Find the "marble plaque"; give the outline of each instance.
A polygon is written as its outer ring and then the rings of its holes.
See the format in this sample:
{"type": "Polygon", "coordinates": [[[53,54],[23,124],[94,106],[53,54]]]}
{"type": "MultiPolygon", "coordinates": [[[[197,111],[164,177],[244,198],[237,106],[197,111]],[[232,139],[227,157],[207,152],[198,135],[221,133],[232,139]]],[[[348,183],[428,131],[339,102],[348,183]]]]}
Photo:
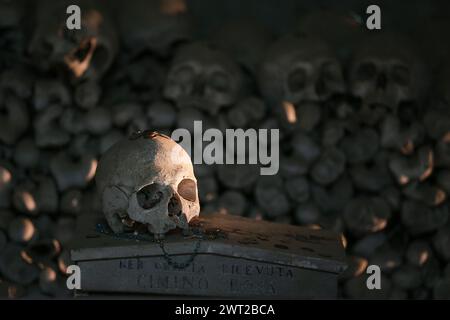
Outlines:
{"type": "Polygon", "coordinates": [[[149,237],[126,238],[97,230],[91,226],[99,226],[100,220],[87,223],[79,233],[81,237],[72,251],[72,258],[81,268],[81,291],[95,293],[144,294],[211,297],[288,299],[303,298],[335,298],[337,293],[337,276],[345,269],[344,258],[344,250],[337,236],[329,232],[224,215],[212,215],[199,218],[192,223],[193,235],[186,237],[179,232],[169,233],[163,243],[163,248],[149,237]]]}

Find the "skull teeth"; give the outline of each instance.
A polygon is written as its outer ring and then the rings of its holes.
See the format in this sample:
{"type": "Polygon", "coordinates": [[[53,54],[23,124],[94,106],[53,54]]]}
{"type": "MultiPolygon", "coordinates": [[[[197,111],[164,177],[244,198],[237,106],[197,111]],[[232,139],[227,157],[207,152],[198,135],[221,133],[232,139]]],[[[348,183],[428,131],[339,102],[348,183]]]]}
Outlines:
{"type": "Polygon", "coordinates": [[[121,220],[122,224],[126,227],[126,232],[132,232],[136,234],[139,233],[145,233],[147,229],[147,225],[146,224],[140,223],[126,216],[127,217],[122,218],[121,220]]]}
{"type": "Polygon", "coordinates": [[[128,217],[126,217],[121,220],[121,221],[124,225],[130,228],[132,228],[134,225],[135,223],[136,222],[128,217]]]}

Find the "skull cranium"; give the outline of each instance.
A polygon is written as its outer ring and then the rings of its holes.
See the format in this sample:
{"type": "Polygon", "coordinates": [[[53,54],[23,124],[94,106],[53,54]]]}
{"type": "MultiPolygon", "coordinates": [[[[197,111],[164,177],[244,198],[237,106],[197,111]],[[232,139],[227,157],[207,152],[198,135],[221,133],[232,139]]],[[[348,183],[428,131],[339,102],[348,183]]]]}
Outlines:
{"type": "Polygon", "coordinates": [[[103,212],[112,230],[117,233],[132,231],[143,231],[143,227],[154,234],[155,238],[162,238],[169,230],[177,228],[188,229],[188,222],[194,217],[199,215],[200,207],[198,198],[197,183],[190,158],[183,148],[170,138],[155,132],[145,131],[133,135],[127,140],[120,141],[114,145],[104,154],[99,163],[96,176],[97,188],[102,199],[103,212]]]}

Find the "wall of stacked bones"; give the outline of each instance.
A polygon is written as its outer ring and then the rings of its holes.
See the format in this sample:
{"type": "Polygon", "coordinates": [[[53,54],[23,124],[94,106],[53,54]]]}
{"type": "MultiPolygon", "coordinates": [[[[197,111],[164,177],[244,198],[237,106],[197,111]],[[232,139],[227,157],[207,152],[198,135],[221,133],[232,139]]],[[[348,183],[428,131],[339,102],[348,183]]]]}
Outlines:
{"type": "MultiPolygon", "coordinates": [[[[192,120],[202,120],[204,128],[280,128],[280,172],[274,176],[260,176],[256,165],[195,166],[203,215],[216,212],[333,230],[340,234],[347,251],[349,268],[340,279],[340,298],[361,298],[424,299],[450,297],[450,235],[449,212],[450,180],[450,75],[444,41],[449,19],[429,8],[429,20],[414,20],[423,30],[415,30],[410,26],[389,27],[381,32],[367,33],[355,12],[340,10],[284,10],[297,15],[291,27],[280,32],[256,19],[230,19],[216,23],[217,27],[205,29],[205,22],[218,20],[206,13],[208,8],[218,14],[229,12],[229,6],[216,7],[191,0],[193,10],[180,0],[146,1],[103,7],[104,2],[82,1],[83,29],[76,32],[64,29],[66,19],[64,1],[40,1],[35,3],[1,0],[0,5],[0,297],[20,298],[71,297],[65,286],[64,271],[69,262],[70,241],[75,235],[75,226],[81,216],[101,211],[93,180],[98,159],[109,146],[137,130],[150,128],[168,134],[176,128],[192,128],[192,120]],[[365,266],[376,263],[382,270],[382,289],[369,291],[365,285],[365,266]]],[[[382,26],[394,26],[396,21],[385,19],[382,26]]]]}

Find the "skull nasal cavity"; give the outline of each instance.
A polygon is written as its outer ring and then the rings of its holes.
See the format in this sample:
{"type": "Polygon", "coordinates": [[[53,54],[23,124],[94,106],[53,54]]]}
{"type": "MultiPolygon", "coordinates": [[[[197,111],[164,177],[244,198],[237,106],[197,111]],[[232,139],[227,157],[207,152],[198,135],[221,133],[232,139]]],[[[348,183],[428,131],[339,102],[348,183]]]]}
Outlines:
{"type": "Polygon", "coordinates": [[[387,76],[383,73],[382,73],[378,76],[377,81],[377,86],[378,88],[383,90],[386,89],[387,85],[387,76]]]}
{"type": "Polygon", "coordinates": [[[148,209],[152,208],[158,204],[161,200],[163,197],[162,186],[155,183],[144,187],[140,190],[138,191],[137,196],[137,201],[140,207],[144,209],[148,209]]]}
{"type": "Polygon", "coordinates": [[[196,201],[196,182],[190,179],[183,179],[179,184],[177,188],[178,190],[178,194],[183,198],[187,200],[192,202],[196,201]]]}
{"type": "Polygon", "coordinates": [[[77,60],[81,62],[85,60],[89,53],[92,47],[92,40],[90,39],[84,39],[79,45],[79,46],[74,53],[74,56],[77,60]]]}
{"type": "Polygon", "coordinates": [[[175,196],[171,198],[168,204],[168,212],[169,216],[175,216],[173,215],[180,216],[182,212],[182,210],[181,205],[178,198],[175,196]]]}

